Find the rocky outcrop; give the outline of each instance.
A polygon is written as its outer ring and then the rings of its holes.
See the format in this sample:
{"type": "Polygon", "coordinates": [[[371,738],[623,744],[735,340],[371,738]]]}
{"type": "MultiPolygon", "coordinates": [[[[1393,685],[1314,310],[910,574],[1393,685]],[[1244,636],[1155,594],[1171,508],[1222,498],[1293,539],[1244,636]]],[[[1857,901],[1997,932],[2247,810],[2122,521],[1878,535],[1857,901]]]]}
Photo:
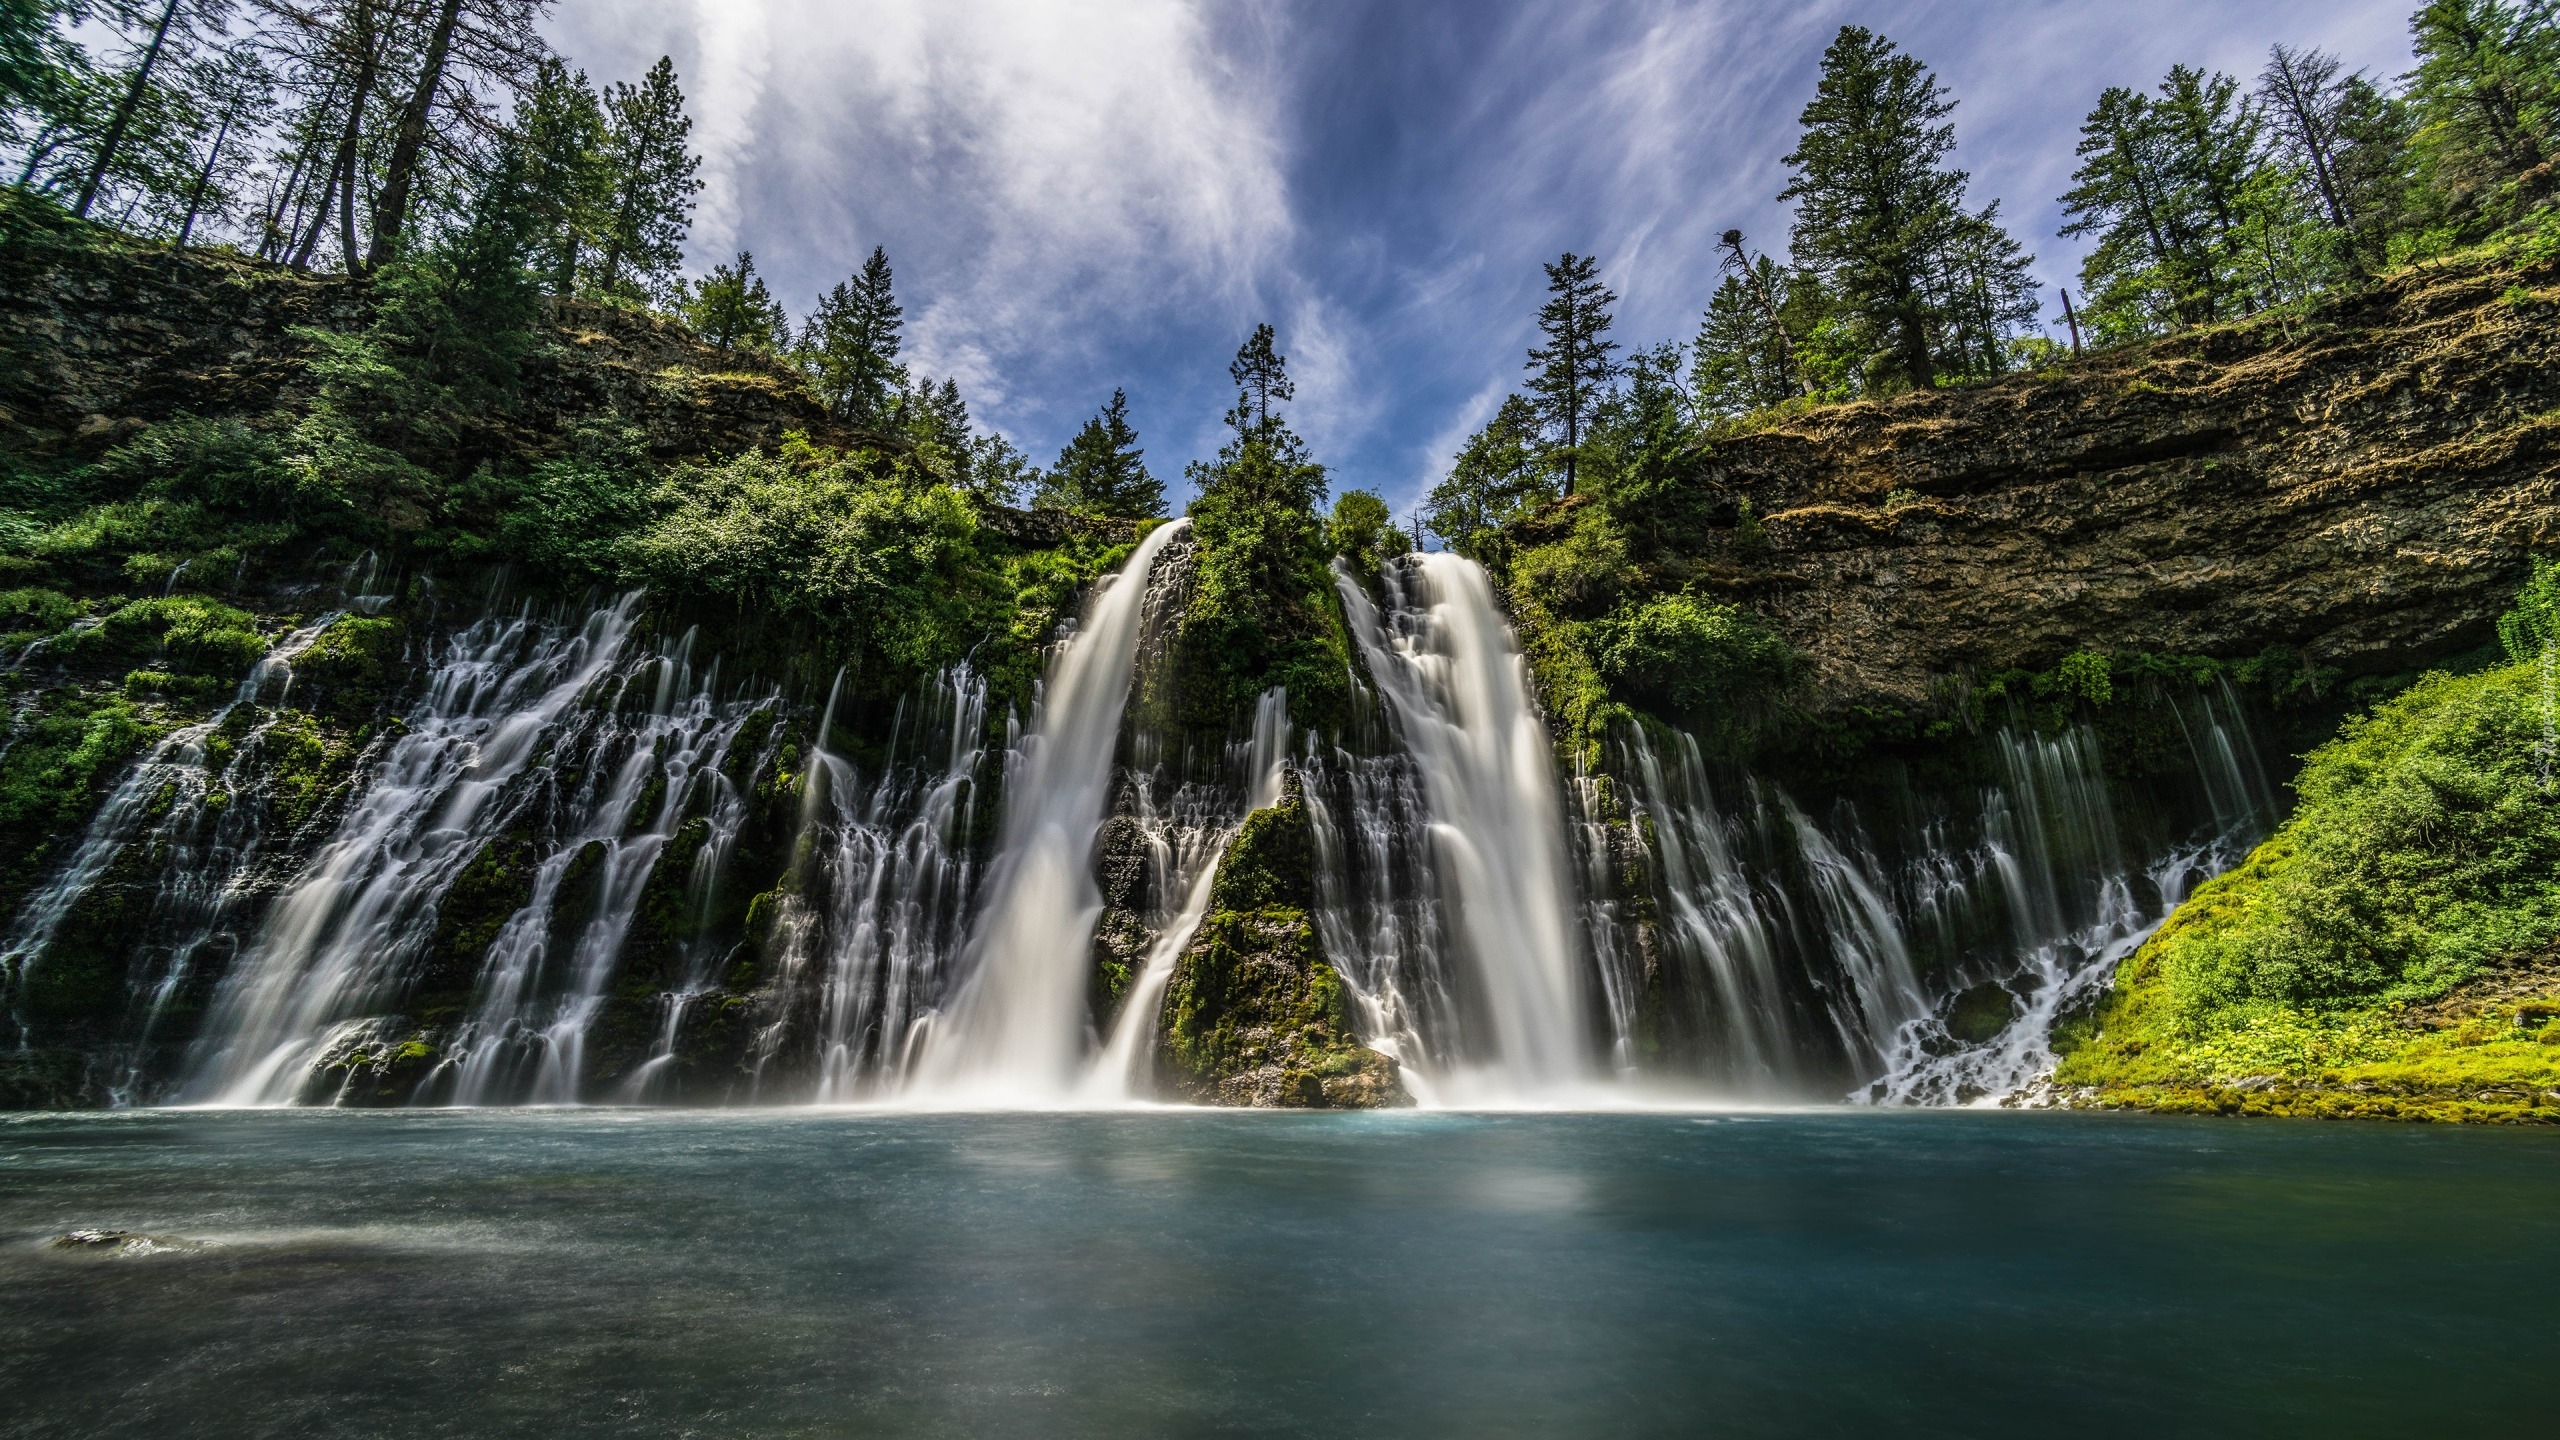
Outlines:
{"type": "Polygon", "coordinates": [[[1309,917],[1313,838],[1306,802],[1293,776],[1280,803],[1249,815],[1220,862],[1208,916],[1176,965],[1164,1005],[1158,1072],[1173,1094],[1198,1103],[1260,1108],[1374,1108],[1408,1104],[1393,1060],[1358,1043],[1343,982],[1325,957],[1309,917]]]}
{"type": "MultiPolygon", "coordinates": [[[[2469,266],[2422,267],[2311,313],[2185,335],[1981,387],[1814,409],[1714,443],[1658,536],[1652,580],[1734,598],[1762,617],[1808,661],[1812,708],[1828,714],[1933,708],[1975,676],[2047,668],[2079,649],[2240,658],[2290,646],[2305,665],[2350,675],[2400,673],[2486,641],[2532,553],[2560,541],[2560,269],[2469,266]]],[[[1523,537],[1561,533],[1573,520],[1570,500],[1523,537]]]]}
{"type": "MultiPolygon", "coordinates": [[[[0,193],[0,444],[24,454],[90,454],[181,412],[209,418],[267,416],[305,392],[314,345],[299,330],[361,331],[371,320],[372,298],[366,282],[251,261],[224,250],[178,250],[69,220],[24,197],[0,193]]],[[[564,448],[580,423],[607,414],[635,424],[659,458],[724,456],[776,444],[791,430],[843,445],[862,438],[836,423],[802,381],[771,359],[707,346],[676,322],[638,311],[575,300],[551,300],[542,339],[526,357],[518,412],[480,417],[490,431],[484,447],[532,457],[564,448]]]]}

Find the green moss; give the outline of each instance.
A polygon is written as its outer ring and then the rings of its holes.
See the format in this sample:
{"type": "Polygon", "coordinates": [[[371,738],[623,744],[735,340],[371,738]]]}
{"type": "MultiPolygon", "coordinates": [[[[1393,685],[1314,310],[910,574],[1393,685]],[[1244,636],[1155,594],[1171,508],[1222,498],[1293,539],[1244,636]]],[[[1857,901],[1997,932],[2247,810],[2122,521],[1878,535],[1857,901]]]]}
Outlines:
{"type": "Polygon", "coordinates": [[[398,619],[349,615],[334,622],[291,662],[294,700],[308,709],[341,719],[362,720],[387,707],[399,683],[398,666],[405,648],[405,626],[398,619]]]}
{"type": "Polygon", "coordinates": [[[127,760],[164,732],[166,725],[119,692],[67,688],[46,692],[18,716],[5,752],[0,754],[0,857],[6,860],[0,891],[11,903],[76,841],[86,820],[127,760]]]}
{"type": "Polygon", "coordinates": [[[1358,1043],[1346,990],[1321,949],[1306,911],[1313,839],[1306,807],[1293,784],[1283,802],[1250,815],[1224,856],[1212,892],[1212,911],[1178,961],[1164,1001],[1158,1060],[1161,1075],[1180,1094],[1214,1103],[1298,1106],[1367,1106],[1402,1103],[1392,1063],[1358,1043]]]}
{"type": "Polygon", "coordinates": [[[2072,1028],[2058,1079],[2067,1084],[2185,1094],[2253,1077],[2283,1077],[2298,1089],[2394,1087],[2392,1094],[2462,1097],[2482,1085],[2560,1086],[2560,1052],[2519,1026],[2479,1028],[2435,1012],[2560,941],[2560,817],[2548,741],[2551,705],[2536,664],[2466,676],[2433,676],[2345,728],[2306,760],[2296,814],[2241,866],[2202,887],[2122,969],[2099,1012],[2072,1028]]]}
{"type": "Polygon", "coordinates": [[[297,829],[313,818],[351,776],[356,746],[308,712],[288,709],[274,712],[270,722],[255,733],[254,769],[261,778],[271,815],[287,830],[297,829]]]}
{"type": "Polygon", "coordinates": [[[486,842],[460,872],[437,905],[435,924],[415,991],[419,1012],[428,1018],[458,1011],[468,1000],[484,958],[508,920],[531,900],[539,854],[530,836],[513,829],[486,842]]]}
{"type": "Polygon", "coordinates": [[[97,626],[72,637],[63,649],[73,659],[100,662],[161,658],[171,673],[238,680],[268,650],[267,642],[257,631],[255,619],[243,611],[198,597],[179,595],[130,602],[113,611],[97,626]]]}

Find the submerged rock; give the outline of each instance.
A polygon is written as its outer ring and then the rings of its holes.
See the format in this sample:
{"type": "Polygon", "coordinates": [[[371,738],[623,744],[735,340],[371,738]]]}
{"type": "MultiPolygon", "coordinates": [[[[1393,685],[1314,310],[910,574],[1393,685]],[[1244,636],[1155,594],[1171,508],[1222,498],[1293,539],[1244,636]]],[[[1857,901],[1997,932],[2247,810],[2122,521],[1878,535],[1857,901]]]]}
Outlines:
{"type": "Polygon", "coordinates": [[[172,1254],[195,1254],[213,1248],[212,1243],[175,1237],[156,1236],[134,1231],[86,1228],[72,1230],[52,1238],[47,1244],[51,1249],[132,1258],[172,1254]]]}

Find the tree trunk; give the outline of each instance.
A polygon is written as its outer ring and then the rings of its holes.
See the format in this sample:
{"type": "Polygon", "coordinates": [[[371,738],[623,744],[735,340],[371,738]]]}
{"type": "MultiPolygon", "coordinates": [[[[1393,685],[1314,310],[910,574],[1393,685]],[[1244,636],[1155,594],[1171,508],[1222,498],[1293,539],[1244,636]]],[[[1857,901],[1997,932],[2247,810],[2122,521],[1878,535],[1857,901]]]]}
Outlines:
{"type": "Polygon", "coordinates": [[[374,208],[371,247],[365,266],[371,269],[387,262],[395,253],[406,218],[414,176],[428,130],[436,95],[440,87],[464,0],[443,0],[422,61],[418,83],[401,115],[387,167],[383,192],[374,208]]]}
{"type": "Polygon", "coordinates": [[[176,249],[183,250],[189,242],[192,230],[227,137],[234,116],[226,112],[220,124],[204,165],[200,170],[190,194],[187,211],[175,244],[176,249]]]}
{"type": "Polygon", "coordinates": [[[182,0],[168,0],[151,40],[101,142],[73,211],[76,216],[86,218],[143,94],[182,0]]]}

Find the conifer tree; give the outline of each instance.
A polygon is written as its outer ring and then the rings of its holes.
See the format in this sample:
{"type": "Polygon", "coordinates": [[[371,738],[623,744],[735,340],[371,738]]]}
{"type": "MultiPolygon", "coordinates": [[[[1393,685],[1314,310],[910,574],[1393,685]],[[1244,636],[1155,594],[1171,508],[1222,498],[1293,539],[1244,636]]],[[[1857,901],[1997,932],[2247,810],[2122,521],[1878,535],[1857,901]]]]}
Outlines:
{"type": "Polygon", "coordinates": [[[751,252],[740,251],[732,264],[715,266],[711,274],[687,291],[679,311],[702,339],[723,349],[770,353],[788,346],[790,331],[785,313],[755,269],[751,252]]]}
{"type": "Polygon", "coordinates": [[[896,362],[901,346],[902,309],[894,299],[891,270],[883,248],[877,247],[856,275],[832,288],[813,310],[800,338],[798,358],[834,414],[849,424],[886,426],[892,403],[905,384],[905,370],[896,362]]]}
{"type": "Polygon", "coordinates": [[[1612,356],[1618,346],[1605,337],[1614,320],[1609,310],[1618,297],[1598,279],[1594,259],[1568,252],[1546,267],[1549,294],[1536,319],[1546,343],[1529,350],[1526,367],[1532,374],[1527,386],[1562,467],[1567,493],[1575,488],[1578,451],[1594,411],[1617,369],[1612,356]]]}
{"type": "Polygon", "coordinates": [[[1885,38],[1858,27],[1844,26],[1826,52],[1815,97],[1800,114],[1801,136],[1786,160],[1793,177],[1778,198],[1797,204],[1791,247],[1796,265],[1816,276],[1863,320],[1876,345],[1914,388],[1933,386],[1937,373],[1928,278],[1962,227],[1966,174],[1946,163],[1956,141],[1948,117],[1955,106],[1928,68],[1885,38]]]}
{"type": "Polygon", "coordinates": [[[601,102],[582,71],[573,73],[558,58],[546,57],[540,64],[518,114],[516,127],[525,170],[524,190],[536,236],[534,264],[551,294],[575,294],[581,269],[599,241],[608,219],[614,179],[606,153],[606,128],[601,102]]]}
{"type": "Polygon", "coordinates": [[[1039,481],[1033,502],[1035,507],[1069,509],[1118,518],[1145,518],[1163,513],[1164,486],[1146,469],[1135,429],[1128,422],[1125,390],[1116,388],[1110,402],[1081,428],[1061,452],[1054,467],[1039,481]]]}
{"type": "Polygon", "coordinates": [[[1977,213],[1966,208],[1967,174],[1947,163],[1954,147],[1953,102],[1927,67],[1882,36],[1847,25],[1827,49],[1815,97],[1801,113],[1798,147],[1786,157],[1792,179],[1779,198],[1797,204],[1791,243],[1796,269],[1853,326],[1868,354],[1861,384],[1931,387],[1942,373],[1997,371],[2008,335],[2034,318],[2018,300],[2027,290],[2028,257],[1998,223],[1996,202],[1977,213]]]}
{"type": "Polygon", "coordinates": [[[671,60],[662,57],[638,86],[616,82],[605,97],[608,163],[613,179],[596,288],[603,295],[646,300],[670,292],[680,263],[695,196],[700,189],[699,160],[689,149],[690,127],[671,60]]]}
{"type": "MultiPolygon", "coordinates": [[[[1693,408],[1703,420],[1747,413],[1786,401],[1800,393],[1784,332],[1772,318],[1772,311],[1741,275],[1727,274],[1711,297],[1692,351],[1689,391],[1693,408]]],[[[1759,256],[1752,278],[1773,293],[1782,290],[1785,278],[1773,257],[1759,256]]]]}
{"type": "Polygon", "coordinates": [[[2560,152],[2560,29],[2551,0],[2430,0],[2411,19],[2411,33],[2418,64],[2408,76],[2408,99],[2418,119],[2417,144],[2428,181],[2456,212],[2495,221],[2507,218],[2554,193],[2553,164],[2560,152]]]}
{"type": "Polygon", "coordinates": [[[2260,113],[2230,77],[2177,64],[2150,97],[2117,86],[2106,91],[2084,124],[2074,189],[2062,197],[2065,236],[2096,234],[2100,240],[2081,270],[2092,318],[2102,334],[2116,339],[2167,324],[2204,324],[2276,298],[2291,282],[2285,275],[2268,276],[2258,255],[2273,231],[2290,224],[2284,187],[2266,182],[2260,113]]]}
{"type": "Polygon", "coordinates": [[[1261,322],[1251,334],[1229,366],[1231,381],[1239,388],[1238,404],[1225,418],[1242,438],[1269,437],[1283,429],[1275,419],[1275,405],[1294,398],[1294,386],[1287,374],[1285,357],[1276,352],[1275,332],[1270,324],[1261,322]]]}

